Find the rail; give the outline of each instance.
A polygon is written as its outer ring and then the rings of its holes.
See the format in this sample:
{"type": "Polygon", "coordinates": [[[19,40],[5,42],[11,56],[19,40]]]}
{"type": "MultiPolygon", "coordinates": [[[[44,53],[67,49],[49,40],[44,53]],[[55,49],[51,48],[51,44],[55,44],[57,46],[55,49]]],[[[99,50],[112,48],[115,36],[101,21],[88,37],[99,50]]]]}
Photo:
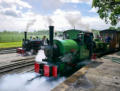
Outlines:
{"type": "Polygon", "coordinates": [[[30,59],[25,59],[24,61],[24,59],[20,61],[6,65],[0,67],[0,74],[11,71],[15,69],[17,69],[28,66],[33,65],[34,65],[34,61],[35,63],[34,58],[30,59]]]}

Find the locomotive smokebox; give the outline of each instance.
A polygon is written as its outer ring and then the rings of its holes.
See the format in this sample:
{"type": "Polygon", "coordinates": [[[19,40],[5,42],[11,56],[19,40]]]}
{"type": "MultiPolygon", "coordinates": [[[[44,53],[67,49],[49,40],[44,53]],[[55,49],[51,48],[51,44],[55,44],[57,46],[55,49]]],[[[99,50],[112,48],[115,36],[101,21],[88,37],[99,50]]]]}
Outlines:
{"type": "Polygon", "coordinates": [[[27,32],[25,30],[24,35],[26,41],[27,39],[27,32]]]}
{"type": "Polygon", "coordinates": [[[53,42],[54,34],[54,26],[49,26],[49,41],[50,39],[49,43],[52,47],[53,46],[53,42]]]}

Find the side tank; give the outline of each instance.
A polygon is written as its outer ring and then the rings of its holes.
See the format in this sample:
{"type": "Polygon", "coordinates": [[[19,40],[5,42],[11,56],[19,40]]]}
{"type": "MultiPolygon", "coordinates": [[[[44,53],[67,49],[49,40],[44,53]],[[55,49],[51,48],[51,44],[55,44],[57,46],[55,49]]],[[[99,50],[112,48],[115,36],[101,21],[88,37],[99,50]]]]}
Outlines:
{"type": "Polygon", "coordinates": [[[65,40],[54,40],[54,49],[56,49],[56,47],[60,57],[61,56],[62,56],[68,53],[73,52],[77,52],[79,50],[79,46],[76,41],[69,39],[65,40]]]}

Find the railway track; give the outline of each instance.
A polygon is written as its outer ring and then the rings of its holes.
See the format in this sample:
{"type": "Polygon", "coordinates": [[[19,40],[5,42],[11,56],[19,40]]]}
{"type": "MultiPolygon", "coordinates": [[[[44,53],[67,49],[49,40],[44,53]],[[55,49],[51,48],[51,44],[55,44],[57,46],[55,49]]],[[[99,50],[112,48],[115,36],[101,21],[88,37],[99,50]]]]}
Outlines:
{"type": "Polygon", "coordinates": [[[35,63],[34,58],[30,59],[19,60],[17,63],[17,61],[13,63],[6,65],[0,67],[0,74],[7,72],[8,72],[18,69],[28,66],[34,65],[34,61],[35,63]]]}
{"type": "Polygon", "coordinates": [[[3,49],[5,50],[0,50],[0,54],[7,54],[12,53],[16,53],[16,49],[3,49]]]}

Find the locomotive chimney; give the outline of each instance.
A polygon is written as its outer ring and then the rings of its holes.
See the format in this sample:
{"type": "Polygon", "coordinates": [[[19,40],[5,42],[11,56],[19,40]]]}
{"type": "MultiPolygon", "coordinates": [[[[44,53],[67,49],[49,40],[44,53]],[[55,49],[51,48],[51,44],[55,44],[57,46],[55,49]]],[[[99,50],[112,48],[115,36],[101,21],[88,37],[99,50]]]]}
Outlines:
{"type": "Polygon", "coordinates": [[[49,41],[50,39],[49,43],[52,47],[53,46],[53,42],[54,34],[54,26],[49,26],[49,41]]]}
{"type": "Polygon", "coordinates": [[[25,40],[27,40],[27,31],[25,31],[24,34],[25,40]]]}

